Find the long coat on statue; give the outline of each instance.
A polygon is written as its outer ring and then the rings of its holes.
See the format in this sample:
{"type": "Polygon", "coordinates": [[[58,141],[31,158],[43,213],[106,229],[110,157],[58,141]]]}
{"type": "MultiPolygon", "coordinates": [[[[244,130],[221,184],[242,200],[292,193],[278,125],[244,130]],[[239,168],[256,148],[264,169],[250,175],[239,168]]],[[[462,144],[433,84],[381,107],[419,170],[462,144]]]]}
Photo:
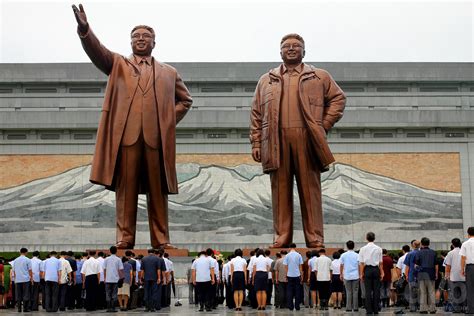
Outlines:
{"type": "MultiPolygon", "coordinates": [[[[110,51],[101,44],[90,28],[86,34],[79,34],[83,47],[93,63],[109,77],[104,100],[97,134],[97,138],[90,179],[92,183],[103,185],[110,190],[115,191],[114,176],[119,149],[131,104],[138,87],[139,71],[133,62],[133,55],[128,58],[110,51]]],[[[172,67],[163,63],[154,61],[154,86],[160,135],[161,148],[163,159],[163,169],[166,179],[168,194],[178,193],[178,187],[175,162],[176,158],[176,125],[185,115],[191,106],[192,100],[190,94],[176,70],[172,67]]],[[[139,193],[146,193],[146,184],[141,184],[139,193]]]]}

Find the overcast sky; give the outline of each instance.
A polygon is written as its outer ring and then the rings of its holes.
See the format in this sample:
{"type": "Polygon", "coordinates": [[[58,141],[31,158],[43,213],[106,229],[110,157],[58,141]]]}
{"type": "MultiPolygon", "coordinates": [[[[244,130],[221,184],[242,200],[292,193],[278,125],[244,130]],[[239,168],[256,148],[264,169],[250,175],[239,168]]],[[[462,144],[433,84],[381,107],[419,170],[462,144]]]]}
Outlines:
{"type": "MultiPolygon", "coordinates": [[[[129,32],[136,24],[147,24],[153,27],[157,34],[154,56],[163,62],[201,62],[280,61],[279,42],[284,34],[296,32],[303,36],[306,42],[306,60],[315,62],[340,61],[349,62],[374,61],[474,62],[473,19],[474,1],[387,1],[332,0],[328,1],[305,0],[185,0],[125,1],[83,0],[83,4],[91,27],[104,45],[113,51],[126,55],[131,53],[129,32]]],[[[71,7],[73,1],[25,1],[0,0],[0,33],[1,37],[0,62],[13,63],[48,62],[85,62],[89,61],[80,44],[76,31],[76,23],[71,7]]]]}

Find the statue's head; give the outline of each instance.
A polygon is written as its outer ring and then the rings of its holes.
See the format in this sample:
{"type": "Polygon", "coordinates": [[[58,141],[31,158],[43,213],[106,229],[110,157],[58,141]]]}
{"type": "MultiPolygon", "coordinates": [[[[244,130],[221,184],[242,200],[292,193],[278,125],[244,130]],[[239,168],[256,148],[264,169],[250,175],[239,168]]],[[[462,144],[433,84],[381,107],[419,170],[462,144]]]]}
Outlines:
{"type": "Polygon", "coordinates": [[[280,46],[280,54],[282,59],[285,64],[300,64],[305,56],[305,44],[303,38],[299,35],[295,33],[291,33],[284,36],[281,41],[280,46]]]}
{"type": "Polygon", "coordinates": [[[144,56],[150,56],[152,51],[155,46],[155,34],[154,29],[146,25],[138,25],[133,28],[131,32],[131,42],[132,50],[135,55],[144,56]]]}

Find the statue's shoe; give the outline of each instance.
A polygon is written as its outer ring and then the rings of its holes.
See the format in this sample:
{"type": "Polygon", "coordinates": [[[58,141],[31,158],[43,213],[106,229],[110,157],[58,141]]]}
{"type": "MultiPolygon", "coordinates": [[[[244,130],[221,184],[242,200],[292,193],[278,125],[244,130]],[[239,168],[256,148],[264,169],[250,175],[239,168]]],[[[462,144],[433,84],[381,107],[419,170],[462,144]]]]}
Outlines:
{"type": "Polygon", "coordinates": [[[168,244],[161,244],[160,247],[162,247],[164,249],[176,249],[178,248],[172,245],[167,243],[168,244]]]}
{"type": "Polygon", "coordinates": [[[324,244],[323,243],[319,241],[314,241],[316,242],[310,242],[305,245],[309,248],[325,248],[324,244]]]}
{"type": "Polygon", "coordinates": [[[121,242],[117,242],[116,247],[119,249],[133,249],[133,245],[130,244],[130,243],[123,241],[119,241],[121,242]]]}

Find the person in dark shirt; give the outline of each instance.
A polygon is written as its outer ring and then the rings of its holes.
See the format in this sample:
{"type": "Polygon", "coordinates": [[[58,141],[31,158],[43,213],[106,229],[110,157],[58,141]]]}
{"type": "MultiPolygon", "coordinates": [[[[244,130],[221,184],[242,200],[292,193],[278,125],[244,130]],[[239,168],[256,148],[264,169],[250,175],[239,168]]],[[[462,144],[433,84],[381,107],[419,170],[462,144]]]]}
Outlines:
{"type": "Polygon", "coordinates": [[[143,258],[141,262],[141,268],[143,272],[143,276],[145,289],[145,301],[146,311],[153,311],[161,309],[161,287],[165,280],[164,273],[166,270],[165,264],[163,260],[155,255],[154,249],[148,250],[148,255],[143,258]]]}
{"type": "Polygon", "coordinates": [[[415,266],[418,271],[418,278],[420,298],[420,313],[424,314],[431,313],[436,313],[435,296],[435,281],[438,276],[437,256],[435,251],[429,248],[430,242],[429,238],[423,237],[421,240],[421,248],[415,257],[415,266]]]}
{"type": "Polygon", "coordinates": [[[419,251],[420,245],[420,241],[416,240],[412,240],[411,245],[413,250],[407,254],[404,261],[405,269],[405,274],[408,278],[409,290],[409,302],[410,312],[416,312],[418,308],[418,287],[417,272],[415,268],[415,261],[416,255],[419,251]]]}
{"type": "Polygon", "coordinates": [[[382,260],[382,265],[384,272],[384,276],[382,280],[381,289],[381,299],[382,307],[389,307],[390,303],[390,289],[392,280],[391,271],[393,268],[393,260],[388,254],[388,253],[387,249],[383,249],[382,252],[383,255],[382,260]]]}
{"type": "Polygon", "coordinates": [[[69,310],[73,310],[75,307],[75,287],[76,279],[77,267],[77,263],[74,257],[74,253],[72,251],[68,251],[66,257],[65,255],[65,259],[69,262],[72,269],[71,275],[71,279],[67,286],[66,295],[66,304],[69,310]]]}

